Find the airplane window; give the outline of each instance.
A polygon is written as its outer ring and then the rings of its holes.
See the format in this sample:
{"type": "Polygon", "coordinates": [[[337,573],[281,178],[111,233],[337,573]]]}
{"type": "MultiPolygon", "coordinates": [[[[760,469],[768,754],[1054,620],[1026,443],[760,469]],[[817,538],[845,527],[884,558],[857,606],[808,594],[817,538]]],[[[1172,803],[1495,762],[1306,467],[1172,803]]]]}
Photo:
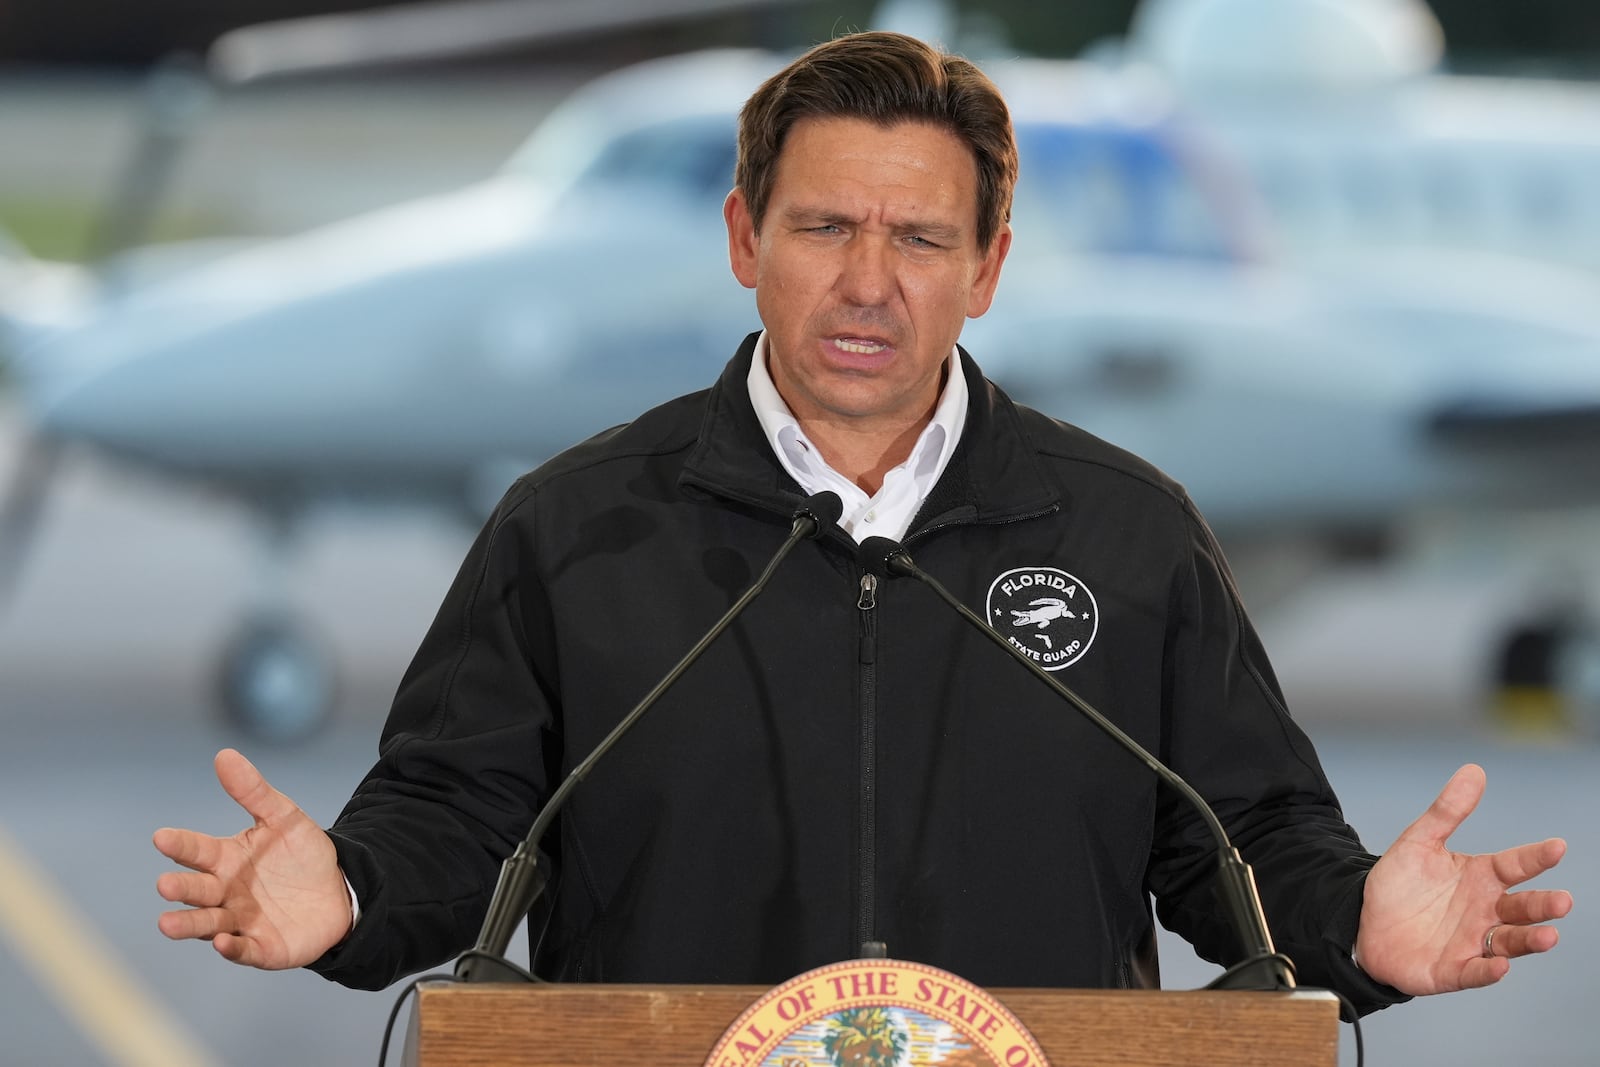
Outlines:
{"type": "Polygon", "coordinates": [[[736,152],[733,117],[681,119],[635,130],[611,140],[581,174],[576,184],[577,188],[640,182],[690,195],[712,197],[720,201],[732,186],[736,152]]]}
{"type": "MultiPolygon", "coordinates": [[[[1222,211],[1210,200],[1202,178],[1156,130],[1036,123],[1017,126],[1022,172],[1013,213],[1031,240],[1058,250],[1234,259],[1241,244],[1227,228],[1222,211]]],[[[720,201],[731,186],[736,153],[733,116],[699,116],[644,127],[619,135],[601,148],[572,185],[574,192],[638,183],[684,195],[720,201]]]]}
{"type": "Polygon", "coordinates": [[[1232,258],[1238,243],[1231,241],[1202,184],[1175,149],[1155,130],[1031,123],[1017,127],[1021,170],[1014,215],[1030,235],[1042,232],[1058,248],[1103,253],[1215,258],[1232,258]]]}

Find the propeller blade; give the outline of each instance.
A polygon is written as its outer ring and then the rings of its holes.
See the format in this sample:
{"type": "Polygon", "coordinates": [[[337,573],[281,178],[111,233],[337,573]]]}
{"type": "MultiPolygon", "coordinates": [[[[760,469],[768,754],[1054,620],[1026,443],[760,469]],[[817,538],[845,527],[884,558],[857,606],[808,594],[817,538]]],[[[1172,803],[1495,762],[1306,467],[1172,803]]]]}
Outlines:
{"type": "Polygon", "coordinates": [[[46,438],[35,437],[23,445],[0,509],[0,611],[9,604],[16,589],[43,516],[43,510],[61,462],[62,445],[46,438]]]}
{"type": "Polygon", "coordinates": [[[347,69],[409,61],[446,59],[495,51],[519,44],[540,44],[733,11],[793,4],[800,0],[623,0],[433,0],[362,11],[283,20],[239,28],[219,36],[206,55],[213,76],[222,84],[241,84],[275,76],[347,69]]]}

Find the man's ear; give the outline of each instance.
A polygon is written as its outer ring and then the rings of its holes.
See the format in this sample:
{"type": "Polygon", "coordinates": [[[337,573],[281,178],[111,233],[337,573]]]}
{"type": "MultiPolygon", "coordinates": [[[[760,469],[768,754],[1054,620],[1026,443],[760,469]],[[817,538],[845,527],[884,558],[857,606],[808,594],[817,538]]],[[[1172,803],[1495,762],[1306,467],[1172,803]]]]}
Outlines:
{"type": "Polygon", "coordinates": [[[756,287],[759,238],[755,231],[755,225],[742,192],[736,188],[728,194],[724,202],[723,213],[728,233],[730,264],[734,275],[743,286],[752,289],[756,287]]]}
{"type": "Polygon", "coordinates": [[[970,319],[980,317],[989,309],[996,291],[1002,267],[1011,245],[1012,231],[1010,224],[1006,222],[995,236],[990,248],[981,261],[969,295],[967,315],[970,319]]]}

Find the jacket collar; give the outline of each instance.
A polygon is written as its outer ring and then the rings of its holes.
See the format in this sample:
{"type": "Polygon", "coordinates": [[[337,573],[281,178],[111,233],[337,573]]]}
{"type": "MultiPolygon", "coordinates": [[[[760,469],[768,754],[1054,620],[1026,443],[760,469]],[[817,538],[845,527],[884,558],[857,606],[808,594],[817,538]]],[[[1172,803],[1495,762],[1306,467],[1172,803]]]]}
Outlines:
{"type": "MultiPolygon", "coordinates": [[[[1052,512],[1060,508],[1060,495],[1046,477],[1014,403],[985,377],[968,352],[959,348],[960,365],[968,383],[969,405],[966,425],[956,451],[913,522],[907,540],[934,527],[957,524],[1006,522],[1052,512]]],[[[687,459],[679,484],[767,509],[790,513],[806,496],[782,466],[765,437],[749,397],[746,383],[758,333],[748,335],[709,392],[703,422],[696,442],[687,459]]]]}

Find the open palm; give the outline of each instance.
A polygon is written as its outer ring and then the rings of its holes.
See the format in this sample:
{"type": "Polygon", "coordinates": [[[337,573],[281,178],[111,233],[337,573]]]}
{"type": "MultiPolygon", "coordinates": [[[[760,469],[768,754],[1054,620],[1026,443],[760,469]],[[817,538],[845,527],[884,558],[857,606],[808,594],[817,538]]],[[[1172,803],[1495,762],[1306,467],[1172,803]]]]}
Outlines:
{"type": "Polygon", "coordinates": [[[1479,855],[1450,852],[1445,842],[1475,808],[1485,789],[1484,771],[1470,764],[1457,771],[1425,813],[1406,829],[1368,874],[1356,948],[1358,962],[1371,977],[1415,996],[1485,986],[1507,975],[1511,958],[1550,950],[1559,940],[1558,930],[1542,923],[1567,915],[1573,900],[1565,891],[1511,889],[1553,868],[1565,853],[1565,842],[1555,838],[1479,855]]]}
{"type": "Polygon", "coordinates": [[[231,749],[218,753],[215,773],[226,792],[252,817],[254,825],[230,837],[217,837],[189,830],[162,828],[152,838],[157,849],[189,871],[163,873],[156,885],[162,898],[189,906],[160,915],[159,928],[171,939],[209,939],[220,954],[234,962],[269,970],[294,968],[314,961],[345,936],[351,924],[350,901],[334,848],[326,833],[285,795],[272,788],[245,756],[231,749]]]}

